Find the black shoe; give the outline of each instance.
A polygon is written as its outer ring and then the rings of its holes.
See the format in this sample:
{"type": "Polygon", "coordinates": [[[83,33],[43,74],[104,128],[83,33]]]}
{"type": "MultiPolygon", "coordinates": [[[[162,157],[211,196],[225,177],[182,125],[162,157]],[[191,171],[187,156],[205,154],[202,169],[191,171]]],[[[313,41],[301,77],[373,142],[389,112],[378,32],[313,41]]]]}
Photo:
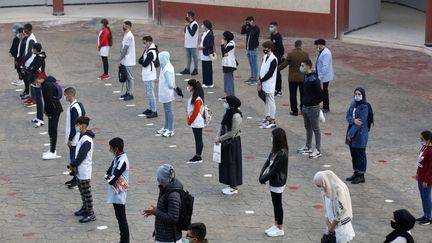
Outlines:
{"type": "Polygon", "coordinates": [[[148,109],[147,109],[143,112],[142,113],[142,114],[147,115],[151,114],[152,112],[152,110],[148,109]]]}
{"type": "Polygon", "coordinates": [[[351,183],[352,184],[366,183],[365,182],[364,174],[360,174],[359,172],[359,175],[352,180],[351,183]]]}
{"type": "Polygon", "coordinates": [[[347,178],[346,177],[346,181],[352,181],[359,175],[358,171],[354,171],[353,175],[347,178]]]}
{"type": "Polygon", "coordinates": [[[195,155],[194,157],[190,159],[187,163],[202,163],[203,161],[201,157],[202,156],[195,155]]]}
{"type": "Polygon", "coordinates": [[[420,222],[428,218],[425,217],[423,216],[421,217],[416,219],[416,221],[420,222]]]}
{"type": "Polygon", "coordinates": [[[23,92],[18,96],[21,98],[29,94],[26,94],[28,93],[23,92]]]}
{"type": "Polygon", "coordinates": [[[68,185],[76,183],[76,180],[74,176],[71,180],[65,182],[65,185],[68,185]]]}
{"type": "Polygon", "coordinates": [[[277,97],[281,97],[282,96],[282,92],[280,91],[275,91],[275,92],[274,96],[277,97]]]}
{"type": "Polygon", "coordinates": [[[179,73],[181,74],[190,74],[190,70],[185,68],[184,70],[179,73]]]}
{"type": "Polygon", "coordinates": [[[323,109],[323,113],[329,113],[331,111],[328,109],[323,109]]]}
{"type": "Polygon", "coordinates": [[[78,188],[78,183],[76,182],[74,183],[72,183],[67,186],[69,190],[70,189],[73,189],[78,188]]]}
{"type": "Polygon", "coordinates": [[[153,112],[149,114],[145,117],[150,118],[154,118],[158,117],[158,116],[157,112],[153,112]]]}
{"type": "Polygon", "coordinates": [[[298,113],[294,112],[290,112],[290,115],[293,116],[298,116],[298,113]]]}
{"type": "Polygon", "coordinates": [[[130,94],[127,94],[126,98],[125,96],[123,100],[126,101],[133,100],[134,98],[134,96],[130,94]]]}
{"type": "Polygon", "coordinates": [[[82,216],[86,215],[86,213],[85,209],[82,208],[77,211],[73,213],[75,214],[73,215],[78,216],[82,216]]]}
{"type": "Polygon", "coordinates": [[[197,69],[194,69],[192,73],[190,74],[193,75],[198,75],[198,73],[197,69]]]}
{"type": "Polygon", "coordinates": [[[418,223],[421,225],[427,225],[431,224],[431,220],[427,218],[426,218],[418,223]]]}
{"type": "Polygon", "coordinates": [[[90,214],[92,215],[87,215],[80,219],[79,222],[82,223],[86,223],[91,221],[95,221],[96,219],[96,218],[95,214],[90,214]]]}
{"type": "Polygon", "coordinates": [[[126,93],[122,95],[121,94],[120,98],[124,98],[128,96],[128,93],[126,93]]]}

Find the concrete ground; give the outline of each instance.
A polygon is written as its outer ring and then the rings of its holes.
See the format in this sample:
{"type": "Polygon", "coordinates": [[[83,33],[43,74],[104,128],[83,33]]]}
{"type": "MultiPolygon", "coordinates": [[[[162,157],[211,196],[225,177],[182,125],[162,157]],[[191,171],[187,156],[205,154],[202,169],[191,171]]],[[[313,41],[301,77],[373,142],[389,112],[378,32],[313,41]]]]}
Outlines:
{"type": "MultiPolygon", "coordinates": [[[[121,19],[111,18],[114,42],[110,57],[110,73],[112,77],[108,82],[98,80],[102,67],[96,48],[98,20],[33,22],[35,34],[47,53],[47,72],[59,79],[63,87],[74,86],[92,121],[90,127],[96,132],[92,184],[97,221],[81,225],[72,212],[80,207],[79,191],[67,189],[63,184],[70,177],[65,175],[68,151],[63,142],[65,114],[61,116],[59,127],[59,140],[57,150],[63,158],[44,162],[40,156],[48,147],[47,126],[35,129],[31,123],[35,109],[23,107],[18,98],[19,88],[9,83],[17,77],[6,51],[11,41],[10,24],[0,24],[0,33],[0,71],[3,75],[0,79],[0,142],[0,159],[2,168],[0,172],[0,242],[118,242],[118,228],[112,206],[105,203],[106,184],[103,176],[112,159],[107,143],[112,137],[119,136],[124,138],[131,165],[127,212],[132,242],[152,242],[154,218],[144,218],[141,214],[143,209],[157,202],[156,168],[163,163],[173,163],[177,176],[196,198],[193,221],[202,221],[207,225],[209,242],[319,242],[325,223],[319,189],[312,184],[312,177],[318,170],[331,169],[343,179],[352,173],[349,152],[344,142],[346,128],[345,115],[355,87],[361,85],[366,87],[367,97],[374,109],[376,122],[370,133],[368,152],[368,171],[365,185],[349,185],[354,211],[353,225],[356,232],[355,242],[382,242],[391,229],[389,222],[395,209],[406,208],[419,217],[422,211],[417,185],[414,179],[420,131],[430,128],[430,105],[432,85],[429,81],[432,64],[429,56],[416,52],[355,45],[330,40],[328,46],[333,52],[336,77],[330,88],[331,109],[325,124],[321,124],[323,157],[311,160],[296,153],[296,149],[304,145],[305,135],[302,116],[291,118],[288,95],[287,72],[283,72],[283,96],[277,99],[277,124],[287,131],[290,150],[288,183],[283,198],[285,214],[285,237],[270,240],[262,233],[273,222],[273,212],[268,186],[258,184],[258,174],[270,150],[270,130],[259,129],[257,124],[263,116],[263,106],[256,94],[256,89],[241,82],[250,76],[244,48],[244,37],[236,34],[237,49],[236,56],[240,64],[239,69],[235,74],[237,96],[243,101],[242,110],[245,119],[242,128],[244,186],[240,187],[239,194],[230,197],[221,194],[222,185],[218,183],[218,166],[212,160],[212,142],[223,112],[222,103],[216,99],[223,96],[223,77],[219,60],[214,63],[215,89],[206,90],[206,102],[214,112],[213,122],[204,131],[204,163],[196,165],[185,164],[194,153],[193,136],[190,128],[185,125],[185,99],[178,98],[174,105],[176,135],[171,138],[154,137],[154,132],[163,125],[163,109],[158,103],[159,118],[151,120],[138,116],[145,108],[144,89],[138,65],[134,69],[136,88],[134,101],[125,102],[118,99],[121,86],[115,77],[119,60],[119,49],[121,38],[121,19]],[[102,231],[99,226],[108,226],[102,231]]],[[[171,52],[172,62],[178,72],[184,68],[184,56],[182,28],[161,26],[150,24],[136,24],[133,29],[137,42],[137,56],[142,52],[140,40],[143,35],[152,34],[160,49],[171,52]]],[[[412,231],[416,242],[430,242],[430,226],[416,226],[412,231]]],[[[313,40],[303,38],[306,50],[314,55],[313,40]]],[[[177,76],[176,82],[185,92],[187,76],[177,76]]],[[[296,38],[285,38],[286,49],[291,49],[296,38]]],[[[221,38],[221,31],[216,31],[216,46],[221,38]]]]}

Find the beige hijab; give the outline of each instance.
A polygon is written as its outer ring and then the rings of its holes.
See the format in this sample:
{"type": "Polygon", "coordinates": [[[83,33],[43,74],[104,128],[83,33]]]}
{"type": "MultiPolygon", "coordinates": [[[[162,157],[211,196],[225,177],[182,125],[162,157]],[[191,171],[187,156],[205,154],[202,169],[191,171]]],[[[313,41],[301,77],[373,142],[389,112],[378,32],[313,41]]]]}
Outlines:
{"type": "Polygon", "coordinates": [[[313,179],[314,184],[324,189],[324,192],[327,197],[332,200],[338,200],[344,207],[348,211],[346,211],[348,215],[351,219],[353,216],[352,211],[352,207],[350,195],[348,188],[344,182],[332,171],[328,170],[320,171],[316,173],[313,179]]]}

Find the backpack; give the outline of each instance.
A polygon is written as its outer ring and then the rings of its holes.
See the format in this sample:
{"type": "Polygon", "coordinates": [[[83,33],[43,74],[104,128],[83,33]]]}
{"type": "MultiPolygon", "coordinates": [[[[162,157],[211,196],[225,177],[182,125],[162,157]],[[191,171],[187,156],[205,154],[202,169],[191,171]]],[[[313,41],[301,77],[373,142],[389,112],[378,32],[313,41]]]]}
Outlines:
{"type": "Polygon", "coordinates": [[[153,61],[155,68],[159,68],[160,66],[159,56],[157,55],[159,55],[159,51],[157,46],[154,48],[149,48],[148,51],[155,50],[156,54],[156,57],[154,61],[153,61]]]}
{"type": "Polygon", "coordinates": [[[209,125],[212,119],[212,116],[213,112],[209,109],[207,105],[204,105],[203,110],[202,116],[204,121],[204,125],[207,126],[209,125]]]}
{"type": "Polygon", "coordinates": [[[57,81],[53,82],[52,82],[57,91],[57,95],[56,95],[53,97],[59,100],[63,97],[63,94],[61,86],[59,85],[57,81]]]}
{"type": "Polygon", "coordinates": [[[174,192],[178,192],[180,195],[181,201],[181,205],[179,217],[176,227],[178,230],[187,231],[191,223],[191,220],[193,212],[194,197],[191,195],[186,191],[178,189],[171,189],[173,190],[168,190],[168,193],[174,192]]]}
{"type": "Polygon", "coordinates": [[[126,67],[124,65],[120,64],[119,66],[118,75],[120,84],[121,83],[123,83],[127,81],[127,74],[126,67]]]}
{"type": "Polygon", "coordinates": [[[374,115],[372,107],[369,102],[368,104],[367,102],[368,110],[368,130],[370,131],[372,125],[374,125],[374,115]]]}

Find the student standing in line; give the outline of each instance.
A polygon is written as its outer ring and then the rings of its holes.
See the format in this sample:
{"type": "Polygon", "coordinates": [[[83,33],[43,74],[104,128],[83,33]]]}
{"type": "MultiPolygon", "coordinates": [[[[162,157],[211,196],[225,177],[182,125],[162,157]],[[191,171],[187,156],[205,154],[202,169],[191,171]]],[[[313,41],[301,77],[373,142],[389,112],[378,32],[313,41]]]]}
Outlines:
{"type": "Polygon", "coordinates": [[[129,161],[127,156],[124,150],[124,140],[118,137],[115,137],[109,141],[109,145],[110,151],[113,154],[114,158],[110,166],[106,172],[105,178],[108,182],[107,195],[107,203],[113,204],[114,209],[120,232],[120,243],[129,243],[129,229],[127,220],[126,215],[126,209],[125,207],[127,195],[127,191],[129,176],[129,161]]]}
{"type": "Polygon", "coordinates": [[[287,180],[288,166],[288,144],[285,131],[281,128],[277,128],[272,131],[272,149],[261,171],[259,178],[259,183],[264,184],[269,180],[272,201],[273,205],[275,223],[269,228],[265,232],[269,237],[284,236],[283,219],[284,215],[282,203],[282,194],[285,189],[285,185],[287,180]]]}
{"type": "Polygon", "coordinates": [[[104,18],[100,21],[101,25],[101,31],[99,32],[98,39],[98,50],[102,60],[103,66],[103,74],[101,74],[98,78],[98,79],[105,80],[109,79],[110,77],[108,73],[109,69],[108,57],[110,48],[112,45],[112,35],[108,20],[104,18]]]}
{"type": "Polygon", "coordinates": [[[224,91],[226,96],[235,95],[234,72],[237,68],[237,62],[235,56],[235,48],[234,35],[229,31],[224,31],[223,36],[221,43],[222,68],[224,75],[224,91]]]}
{"type": "Polygon", "coordinates": [[[35,36],[32,32],[32,24],[28,23],[24,25],[24,33],[26,34],[27,38],[25,44],[25,50],[24,54],[20,60],[21,64],[25,69],[25,74],[24,78],[25,88],[24,92],[20,95],[21,100],[26,100],[30,98],[29,93],[30,95],[30,90],[31,74],[28,70],[29,67],[31,63],[32,63],[35,56],[33,53],[33,47],[37,42],[37,40],[35,36]]]}
{"type": "Polygon", "coordinates": [[[258,80],[258,62],[257,64],[258,56],[258,52],[259,40],[260,30],[255,21],[253,16],[248,16],[245,21],[245,23],[242,27],[241,34],[246,34],[246,50],[249,63],[250,67],[250,78],[244,82],[250,85],[255,85],[258,80]]]}
{"type": "Polygon", "coordinates": [[[385,240],[384,243],[413,243],[415,242],[413,237],[411,234],[410,230],[414,228],[415,224],[415,219],[414,217],[408,210],[404,209],[400,209],[393,212],[393,218],[390,222],[391,227],[394,229],[391,233],[387,235],[385,240]]]}
{"type": "Polygon", "coordinates": [[[321,82],[323,93],[323,112],[325,113],[330,112],[328,87],[330,83],[334,78],[334,72],[333,67],[332,54],[330,50],[326,46],[326,41],[323,39],[317,39],[314,43],[318,53],[316,60],[316,72],[318,75],[321,82]]]}
{"type": "Polygon", "coordinates": [[[187,234],[186,235],[186,239],[184,243],[208,243],[208,241],[205,237],[207,233],[206,227],[204,223],[192,223],[188,228],[187,234]]]}
{"type": "Polygon", "coordinates": [[[36,118],[32,120],[36,129],[44,124],[43,117],[42,86],[33,81],[37,78],[39,74],[42,78],[46,78],[45,69],[45,64],[46,54],[42,50],[42,46],[40,43],[36,43],[33,48],[33,52],[35,56],[33,60],[28,69],[31,81],[31,94],[32,98],[25,102],[24,103],[26,107],[31,107],[35,105],[37,111],[36,118]]]}
{"type": "Polygon", "coordinates": [[[189,79],[187,89],[191,93],[191,97],[188,99],[187,106],[187,123],[192,129],[194,135],[195,143],[195,155],[187,163],[202,163],[202,156],[201,158],[203,147],[203,141],[202,134],[204,126],[204,120],[202,115],[204,106],[204,92],[200,82],[199,82],[194,79],[189,79]]]}
{"type": "MultiPolygon", "coordinates": [[[[78,102],[76,98],[76,91],[74,87],[69,87],[64,90],[64,98],[69,104],[66,114],[65,137],[65,142],[69,149],[69,158],[71,162],[75,157],[76,147],[78,142],[80,138],[80,133],[76,132],[75,125],[78,118],[86,115],[85,109],[81,102],[78,102]]],[[[71,171],[70,174],[73,178],[65,183],[70,189],[76,187],[78,184],[78,182],[75,171],[71,171]]]]}
{"type": "Polygon", "coordinates": [[[185,69],[184,70],[179,73],[181,74],[185,74],[198,75],[198,62],[197,51],[198,43],[199,29],[199,25],[197,21],[195,20],[195,16],[194,12],[190,11],[188,11],[186,15],[186,20],[184,32],[185,34],[184,48],[185,46],[187,60],[185,69]],[[193,59],[194,64],[194,68],[192,72],[190,72],[192,59],[193,59]]]}
{"type": "MultiPolygon", "coordinates": [[[[18,73],[21,79],[11,83],[14,85],[19,86],[26,84],[23,81],[25,77],[25,69],[24,65],[22,61],[24,57],[25,49],[28,36],[25,33],[23,28],[18,29],[18,30],[20,41],[18,46],[18,50],[16,59],[15,63],[17,70],[18,73]]],[[[21,98],[21,93],[20,96],[21,98]]]]}
{"type": "Polygon", "coordinates": [[[421,145],[418,158],[417,166],[417,172],[416,177],[422,203],[423,212],[423,216],[417,219],[420,225],[427,225],[431,224],[432,216],[432,168],[432,131],[423,131],[420,135],[420,139],[421,145]]]}
{"type": "Polygon", "coordinates": [[[14,58],[14,67],[18,74],[18,79],[14,81],[11,82],[11,84],[16,85],[22,85],[23,83],[22,78],[20,74],[18,64],[17,66],[18,57],[19,47],[23,34],[23,26],[17,23],[13,25],[12,30],[13,34],[13,38],[11,46],[9,50],[10,55],[14,58]]]}
{"type": "MultiPolygon", "coordinates": [[[[281,35],[278,31],[278,24],[276,21],[272,21],[269,25],[270,39],[274,46],[273,54],[277,57],[278,63],[279,65],[282,61],[282,58],[284,54],[285,50],[283,44],[283,40],[281,35]]],[[[281,74],[279,69],[277,69],[277,74],[275,92],[274,97],[278,97],[282,96],[282,79],[281,74]]]]}
{"type": "Polygon", "coordinates": [[[139,62],[142,66],[142,79],[144,83],[148,104],[148,108],[142,114],[146,115],[147,118],[154,118],[158,116],[157,112],[156,99],[154,92],[154,83],[157,78],[157,72],[155,62],[158,58],[158,53],[157,46],[153,42],[153,38],[150,36],[144,36],[143,41],[144,51],[142,56],[139,60],[139,62]]]}
{"type": "Polygon", "coordinates": [[[202,73],[203,83],[202,88],[214,88],[213,77],[212,61],[210,57],[215,52],[214,45],[214,35],[212,29],[212,23],[208,20],[204,20],[202,25],[203,33],[201,38],[201,42],[199,47],[202,64],[202,73]]]}
{"type": "Polygon", "coordinates": [[[134,82],[133,71],[132,69],[136,64],[135,41],[134,36],[131,31],[132,25],[131,21],[124,21],[123,26],[124,35],[121,46],[120,55],[120,65],[125,66],[127,74],[127,89],[126,93],[121,96],[125,102],[126,101],[134,99],[133,93],[134,91],[134,82]]]}

